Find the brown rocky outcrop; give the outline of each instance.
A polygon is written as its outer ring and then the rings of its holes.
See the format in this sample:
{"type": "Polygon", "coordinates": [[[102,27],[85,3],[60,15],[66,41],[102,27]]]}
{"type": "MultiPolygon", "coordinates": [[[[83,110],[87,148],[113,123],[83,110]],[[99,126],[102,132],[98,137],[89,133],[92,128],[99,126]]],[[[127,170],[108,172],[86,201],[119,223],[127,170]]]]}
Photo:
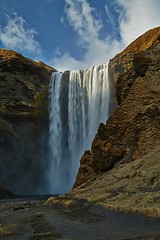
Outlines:
{"type": "MultiPolygon", "coordinates": [[[[68,197],[88,200],[106,208],[125,211],[132,211],[144,213],[153,217],[160,217],[160,123],[160,26],[147,32],[132,43],[122,52],[115,56],[109,63],[109,68],[110,86],[116,86],[115,92],[118,104],[117,108],[109,118],[105,124],[100,124],[98,131],[93,141],[90,156],[90,164],[96,173],[96,177],[87,177],[85,182],[85,155],[81,158],[83,159],[77,177],[74,189],[70,193],[68,197]],[[83,179],[83,184],[80,185],[80,179],[83,179]]],[[[111,102],[115,97],[111,95],[111,102]]],[[[115,106],[113,103],[109,106],[115,106]]]]}
{"type": "Polygon", "coordinates": [[[113,167],[118,161],[128,162],[143,156],[160,143],[160,65],[159,61],[160,57],[160,28],[151,30],[140,37],[136,40],[121,53],[109,62],[109,75],[116,83],[116,95],[119,106],[112,116],[108,120],[106,125],[101,124],[92,145],[93,167],[96,171],[105,171],[113,167]]]}
{"type": "MultiPolygon", "coordinates": [[[[130,162],[143,156],[152,150],[156,146],[160,144],[160,26],[147,32],[129,45],[125,50],[114,57],[109,63],[109,77],[111,82],[115,83],[117,101],[119,106],[109,118],[106,124],[100,124],[98,131],[92,144],[91,155],[90,157],[92,166],[96,173],[104,172],[113,168],[118,162],[125,163],[130,162]]],[[[79,177],[83,176],[77,176],[77,182],[79,177]]],[[[82,171],[78,171],[82,174],[82,171]]]]}
{"type": "Polygon", "coordinates": [[[51,73],[56,70],[40,62],[36,62],[24,57],[20,54],[10,50],[0,49],[0,186],[7,188],[15,193],[34,193],[45,179],[43,172],[44,167],[48,165],[44,161],[44,154],[48,152],[47,146],[48,136],[48,93],[49,81],[51,73]]]}
{"type": "Polygon", "coordinates": [[[88,180],[90,180],[90,179],[95,177],[96,175],[96,174],[92,167],[92,155],[90,151],[88,150],[89,151],[85,151],[80,161],[80,165],[81,167],[79,169],[77,176],[77,178],[73,187],[73,189],[84,183],[88,180]]]}

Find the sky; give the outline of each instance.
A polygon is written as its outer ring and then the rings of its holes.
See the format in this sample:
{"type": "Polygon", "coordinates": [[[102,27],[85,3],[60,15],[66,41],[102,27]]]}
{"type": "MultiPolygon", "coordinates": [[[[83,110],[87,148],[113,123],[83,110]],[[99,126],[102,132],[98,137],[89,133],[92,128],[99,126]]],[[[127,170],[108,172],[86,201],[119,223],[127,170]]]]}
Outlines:
{"type": "Polygon", "coordinates": [[[44,62],[60,71],[80,69],[86,69],[96,64],[105,63],[121,51],[136,38],[148,30],[155,27],[160,26],[160,0],[0,0],[0,48],[12,49],[31,59],[44,62]]]}

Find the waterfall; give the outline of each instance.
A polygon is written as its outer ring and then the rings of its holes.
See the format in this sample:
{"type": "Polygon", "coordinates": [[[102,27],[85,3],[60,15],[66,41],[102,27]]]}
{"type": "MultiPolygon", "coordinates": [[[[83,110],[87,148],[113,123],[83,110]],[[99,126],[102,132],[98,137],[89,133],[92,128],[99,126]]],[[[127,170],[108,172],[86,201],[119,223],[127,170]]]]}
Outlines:
{"type": "Polygon", "coordinates": [[[103,64],[99,65],[96,65],[87,70],[75,71],[61,73],[57,72],[53,73],[51,77],[49,97],[50,134],[50,168],[49,172],[50,192],[55,194],[64,193],[70,191],[74,183],[78,169],[81,156],[86,149],[90,149],[92,141],[101,122],[105,122],[108,116],[108,100],[109,96],[108,89],[108,69],[107,64],[103,64]]]}

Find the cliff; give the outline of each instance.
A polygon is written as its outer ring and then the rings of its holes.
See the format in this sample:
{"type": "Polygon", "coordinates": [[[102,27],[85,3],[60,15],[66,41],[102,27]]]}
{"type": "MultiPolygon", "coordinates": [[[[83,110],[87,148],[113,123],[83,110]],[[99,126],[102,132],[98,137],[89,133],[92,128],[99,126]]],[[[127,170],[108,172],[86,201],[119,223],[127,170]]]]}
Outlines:
{"type": "Polygon", "coordinates": [[[33,193],[37,192],[39,187],[45,182],[45,177],[43,173],[43,168],[47,166],[47,164],[44,160],[44,154],[48,153],[47,145],[48,137],[48,93],[49,81],[51,73],[56,70],[40,62],[32,61],[13,51],[2,49],[0,49],[0,130],[0,186],[7,188],[15,193],[33,193]],[[42,147],[44,151],[41,151],[42,147]]]}
{"type": "MultiPolygon", "coordinates": [[[[115,56],[109,63],[109,73],[110,83],[112,86],[115,84],[118,107],[109,118],[105,124],[100,124],[98,131],[93,141],[90,156],[90,161],[87,166],[91,166],[95,173],[90,175],[90,179],[86,184],[85,174],[84,165],[81,164],[75,185],[77,187],[71,192],[71,196],[88,199],[107,207],[122,209],[142,211],[145,212],[145,210],[160,215],[159,205],[160,205],[160,147],[160,60],[160,26],[147,32],[134,41],[122,52],[115,56]]],[[[84,156],[82,163],[89,161],[84,161],[84,156]]]]}
{"type": "Polygon", "coordinates": [[[131,161],[140,157],[147,153],[160,143],[160,79],[160,71],[159,73],[160,65],[159,61],[160,51],[160,28],[156,28],[146,33],[135,41],[120,54],[110,61],[109,66],[109,76],[116,84],[116,96],[119,107],[109,119],[106,125],[101,124],[92,145],[92,150],[93,160],[92,160],[94,171],[105,171],[113,167],[117,162],[121,161],[126,162],[131,161]]]}

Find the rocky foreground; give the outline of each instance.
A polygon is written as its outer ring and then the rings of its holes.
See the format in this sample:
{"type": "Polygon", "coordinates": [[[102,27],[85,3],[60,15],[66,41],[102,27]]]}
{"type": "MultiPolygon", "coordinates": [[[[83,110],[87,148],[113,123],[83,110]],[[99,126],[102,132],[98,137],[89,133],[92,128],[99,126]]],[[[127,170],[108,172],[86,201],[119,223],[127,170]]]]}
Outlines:
{"type": "Polygon", "coordinates": [[[0,201],[0,239],[15,240],[54,240],[58,239],[69,240],[136,240],[160,240],[160,220],[146,218],[145,216],[134,214],[126,214],[118,212],[108,211],[87,201],[74,199],[71,199],[65,196],[60,196],[54,205],[48,205],[48,200],[46,205],[44,204],[44,200],[39,199],[13,199],[0,201]]]}

